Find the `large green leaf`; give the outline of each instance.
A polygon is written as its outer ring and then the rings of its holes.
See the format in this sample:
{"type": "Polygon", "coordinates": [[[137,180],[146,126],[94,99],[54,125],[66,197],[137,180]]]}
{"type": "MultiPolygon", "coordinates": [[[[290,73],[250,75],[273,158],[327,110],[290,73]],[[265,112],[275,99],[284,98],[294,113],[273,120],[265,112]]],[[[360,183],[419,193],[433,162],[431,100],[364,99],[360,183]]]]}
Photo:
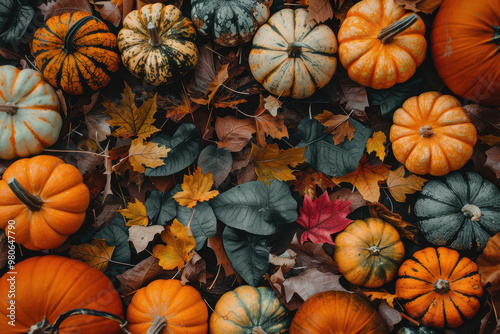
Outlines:
{"type": "Polygon", "coordinates": [[[253,286],[257,285],[267,271],[269,266],[269,257],[270,249],[266,242],[266,237],[252,234],[226,226],[223,232],[223,242],[224,248],[231,263],[236,272],[249,284],[253,286]]]}
{"type": "MultiPolygon", "coordinates": [[[[121,214],[118,214],[109,225],[106,226],[97,232],[94,238],[99,239],[104,239],[108,245],[115,247],[111,260],[124,263],[129,263],[131,260],[131,253],[128,238],[129,238],[128,229],[125,224],[125,220],[121,214]]],[[[124,265],[110,262],[106,271],[106,274],[111,277],[121,273],[130,268],[124,265]]]]}
{"type": "Polygon", "coordinates": [[[301,147],[306,146],[304,154],[309,164],[314,168],[330,176],[342,176],[348,174],[356,169],[365,149],[366,143],[371,134],[371,130],[363,126],[362,124],[351,118],[350,121],[355,129],[353,140],[346,140],[339,145],[335,145],[332,135],[323,131],[326,129],[317,119],[304,118],[299,124],[297,137],[301,140],[297,147],[301,147]]]}
{"type": "Polygon", "coordinates": [[[166,222],[171,220],[177,215],[176,203],[171,194],[162,192],[154,189],[146,200],[145,205],[148,217],[150,218],[153,224],[166,225],[166,222]]]}
{"type": "Polygon", "coordinates": [[[289,188],[286,183],[274,180],[267,186],[263,181],[255,181],[247,182],[232,188],[213,199],[210,204],[214,210],[216,217],[227,225],[239,229],[255,234],[262,235],[269,235],[274,233],[284,224],[296,221],[298,217],[297,212],[297,204],[295,200],[291,195],[289,188]]]}
{"type": "Polygon", "coordinates": [[[226,178],[231,170],[232,166],[232,156],[230,151],[226,148],[218,148],[215,146],[208,146],[202,150],[198,158],[198,164],[202,170],[202,173],[205,174],[209,172],[213,172],[213,178],[215,187],[218,187],[226,178]]]}
{"type": "Polygon", "coordinates": [[[191,209],[177,204],[177,219],[186,227],[191,220],[190,227],[191,231],[196,242],[196,250],[200,250],[204,245],[207,238],[215,236],[217,231],[217,220],[211,207],[207,202],[201,202],[191,209]]]}
{"type": "Polygon", "coordinates": [[[165,135],[160,135],[152,139],[151,141],[171,149],[164,161],[165,164],[154,169],[147,167],[145,171],[145,175],[150,176],[166,176],[174,174],[184,169],[196,160],[200,152],[199,145],[201,139],[198,131],[193,123],[182,123],[172,137],[165,135]]]}
{"type": "Polygon", "coordinates": [[[22,38],[32,19],[34,14],[34,9],[26,4],[27,0],[2,0],[0,3],[0,45],[4,45],[8,43],[15,44],[22,38]]]}

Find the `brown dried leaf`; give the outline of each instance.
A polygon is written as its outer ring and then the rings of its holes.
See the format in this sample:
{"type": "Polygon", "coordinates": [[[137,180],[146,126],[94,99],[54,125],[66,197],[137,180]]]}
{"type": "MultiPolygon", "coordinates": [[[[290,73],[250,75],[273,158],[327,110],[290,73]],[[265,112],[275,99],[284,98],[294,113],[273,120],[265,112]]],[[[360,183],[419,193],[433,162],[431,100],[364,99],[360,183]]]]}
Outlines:
{"type": "Polygon", "coordinates": [[[160,146],[160,144],[148,141],[144,142],[142,138],[137,138],[133,140],[129,150],[129,161],[135,171],[139,173],[145,173],[145,167],[156,168],[156,167],[164,165],[164,159],[168,156],[168,152],[170,152],[172,148],[167,148],[164,146],[160,146]]]}
{"type": "Polygon", "coordinates": [[[405,170],[404,166],[400,166],[399,168],[394,171],[390,171],[389,175],[387,179],[387,185],[389,191],[396,201],[405,203],[406,199],[406,195],[415,193],[417,191],[421,191],[424,184],[427,180],[416,175],[412,174],[405,178],[405,170]]]}
{"type": "Polygon", "coordinates": [[[284,137],[288,137],[288,130],[284,123],[284,115],[279,115],[275,117],[270,114],[264,107],[264,99],[262,95],[260,97],[260,104],[258,108],[255,112],[255,118],[257,142],[260,146],[266,146],[266,135],[276,139],[280,139],[284,137]]]}
{"type": "Polygon", "coordinates": [[[361,207],[368,205],[369,202],[364,199],[363,198],[361,194],[356,190],[352,191],[352,190],[347,188],[343,188],[339,190],[334,192],[329,195],[331,201],[338,200],[348,201],[352,201],[350,206],[349,209],[351,212],[361,207]]]}
{"type": "Polygon", "coordinates": [[[94,239],[92,244],[88,244],[74,245],[70,247],[69,253],[70,257],[81,261],[86,263],[102,272],[106,270],[109,260],[111,260],[115,247],[108,245],[104,239],[94,239]]]}
{"type": "Polygon", "coordinates": [[[320,271],[316,268],[309,268],[297,276],[296,276],[285,279],[283,283],[284,290],[287,303],[291,300],[294,294],[297,294],[304,302],[310,297],[318,293],[326,291],[347,291],[339,282],[341,275],[331,272],[324,272],[320,271]]]}
{"type": "Polygon", "coordinates": [[[484,165],[484,166],[489,168],[490,169],[495,172],[497,178],[500,178],[500,146],[496,146],[491,148],[486,151],[487,159],[484,165]]]}
{"type": "Polygon", "coordinates": [[[121,282],[121,296],[125,297],[133,293],[139,289],[144,286],[155,277],[163,273],[163,268],[158,264],[159,260],[152,256],[150,256],[140,262],[134,267],[115,277],[121,282]]]}
{"type": "Polygon", "coordinates": [[[355,129],[350,121],[349,116],[345,115],[334,115],[331,111],[324,110],[323,114],[320,114],[315,117],[320,123],[326,127],[325,132],[327,133],[332,132],[333,138],[335,145],[338,145],[344,141],[345,139],[350,140],[354,138],[354,133],[355,129]]]}
{"type": "Polygon", "coordinates": [[[67,13],[73,13],[79,11],[84,11],[92,14],[92,9],[88,1],[89,0],[57,0],[50,2],[44,3],[37,7],[40,9],[45,21],[47,21],[50,17],[54,16],[58,16],[67,13]]]}
{"type": "Polygon", "coordinates": [[[331,5],[330,0],[309,0],[308,14],[308,21],[315,19],[319,23],[320,23],[333,18],[333,9],[331,5]]]}
{"type": "Polygon", "coordinates": [[[312,199],[316,199],[317,195],[316,187],[319,187],[323,192],[328,188],[332,188],[336,186],[327,175],[308,166],[307,168],[293,173],[297,179],[289,181],[289,184],[294,186],[294,190],[299,192],[301,196],[307,196],[312,199]]]}
{"type": "Polygon", "coordinates": [[[264,99],[264,108],[269,111],[272,116],[275,117],[277,116],[278,110],[279,109],[281,108],[282,103],[279,99],[272,95],[270,95],[265,98],[264,99]]]}
{"type": "Polygon", "coordinates": [[[228,149],[232,152],[240,152],[247,144],[252,137],[252,134],[256,132],[255,122],[251,119],[239,119],[233,116],[227,116],[223,118],[217,117],[215,124],[215,130],[219,140],[217,143],[219,148],[223,148],[224,147],[228,149]]]}
{"type": "Polygon", "coordinates": [[[233,274],[238,278],[238,282],[242,283],[241,282],[241,277],[235,272],[227,255],[224,249],[222,239],[222,234],[219,228],[215,236],[214,236],[207,239],[207,246],[211,248],[215,253],[217,260],[217,264],[222,266],[226,275],[229,276],[233,274]]]}
{"type": "Polygon", "coordinates": [[[478,138],[481,142],[486,144],[490,146],[495,146],[499,144],[500,144],[500,137],[493,135],[489,134],[489,135],[482,136],[478,136],[478,138]]]}
{"type": "Polygon", "coordinates": [[[184,286],[188,282],[199,282],[205,284],[207,276],[206,267],[206,263],[204,259],[198,254],[195,251],[194,254],[190,261],[185,265],[181,277],[181,282],[184,286]]]}
{"type": "Polygon", "coordinates": [[[467,115],[478,131],[480,133],[487,129],[490,129],[496,131],[500,131],[500,125],[499,108],[493,108],[475,104],[471,104],[463,107],[467,115]]]}
{"type": "Polygon", "coordinates": [[[370,203],[368,204],[370,212],[372,217],[377,217],[386,222],[390,224],[397,229],[401,237],[405,237],[417,243],[418,237],[418,231],[417,227],[409,223],[404,221],[400,215],[391,211],[386,208],[383,204],[377,202],[375,203],[370,203]]]}
{"type": "Polygon", "coordinates": [[[291,250],[289,249],[282,254],[278,256],[274,254],[269,254],[269,262],[273,265],[280,267],[281,271],[283,272],[287,272],[291,270],[295,265],[295,259],[297,254],[291,250]]]}
{"type": "Polygon", "coordinates": [[[89,0],[94,4],[95,10],[99,12],[101,17],[112,24],[116,27],[118,27],[122,20],[122,9],[116,4],[111,1],[101,1],[89,0]]]}
{"type": "Polygon", "coordinates": [[[500,307],[500,233],[498,233],[489,239],[481,255],[477,259],[478,271],[481,277],[481,284],[486,287],[491,297],[492,303],[496,312],[495,318],[498,319],[500,307]]]}

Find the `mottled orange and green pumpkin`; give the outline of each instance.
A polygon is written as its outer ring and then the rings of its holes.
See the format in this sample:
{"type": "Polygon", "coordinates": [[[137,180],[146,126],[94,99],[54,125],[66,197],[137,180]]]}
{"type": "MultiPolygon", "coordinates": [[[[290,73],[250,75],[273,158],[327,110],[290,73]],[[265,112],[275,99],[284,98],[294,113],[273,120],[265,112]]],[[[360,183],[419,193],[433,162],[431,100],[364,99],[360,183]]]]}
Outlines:
{"type": "Polygon", "coordinates": [[[372,288],[379,287],[390,281],[396,276],[399,265],[402,261],[405,253],[403,244],[400,238],[398,231],[391,225],[378,218],[367,218],[363,220],[356,220],[349,225],[344,231],[338,234],[335,240],[336,248],[334,255],[334,259],[339,270],[349,282],[353,284],[372,288]]]}
{"type": "Polygon", "coordinates": [[[118,70],[120,61],[117,46],[117,39],[102,21],[86,12],[80,11],[73,13],[66,13],[59,16],[54,16],[47,20],[44,26],[35,31],[32,47],[37,65],[46,79],[52,86],[57,87],[70,94],[82,94],[88,91],[95,91],[105,86],[110,82],[112,73],[118,70]]]}
{"type": "Polygon", "coordinates": [[[164,5],[160,3],[145,5],[141,9],[130,12],[123,21],[123,26],[118,35],[118,45],[121,52],[124,66],[136,77],[143,78],[152,85],[169,84],[194,68],[198,60],[198,49],[194,42],[196,38],[196,30],[192,22],[181,14],[180,10],[172,5],[164,5]]]}

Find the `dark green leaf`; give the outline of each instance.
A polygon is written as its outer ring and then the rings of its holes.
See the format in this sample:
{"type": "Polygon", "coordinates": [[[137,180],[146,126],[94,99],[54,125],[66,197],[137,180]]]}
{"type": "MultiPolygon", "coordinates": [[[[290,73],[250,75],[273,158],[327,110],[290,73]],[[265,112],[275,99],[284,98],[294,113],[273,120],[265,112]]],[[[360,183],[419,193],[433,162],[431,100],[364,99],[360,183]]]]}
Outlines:
{"type": "MultiPolygon", "coordinates": [[[[118,214],[109,225],[106,226],[97,232],[94,238],[99,239],[104,239],[108,245],[115,247],[111,260],[124,263],[129,263],[131,259],[131,253],[128,240],[129,236],[128,233],[128,229],[125,224],[124,217],[120,214],[118,214]]],[[[106,271],[109,276],[115,276],[130,268],[128,266],[110,262],[106,271]]]]}
{"type": "Polygon", "coordinates": [[[22,38],[32,19],[34,14],[34,10],[31,6],[23,5],[25,1],[15,0],[2,0],[0,3],[0,45],[4,45],[8,43],[13,44],[17,43],[22,38]]]}
{"type": "Polygon", "coordinates": [[[202,150],[198,158],[198,164],[202,170],[202,173],[205,174],[209,172],[213,172],[213,178],[215,187],[218,187],[226,178],[231,170],[232,166],[232,156],[230,151],[226,148],[218,148],[215,146],[208,146],[202,150]]]}
{"type": "Polygon", "coordinates": [[[176,203],[171,194],[162,192],[160,191],[154,190],[149,196],[146,201],[145,204],[148,217],[150,218],[153,224],[166,225],[166,222],[172,220],[176,216],[177,212],[176,207],[176,203]]]}
{"type": "Polygon", "coordinates": [[[200,250],[204,245],[207,238],[215,236],[217,231],[217,220],[211,207],[207,202],[201,202],[191,209],[177,204],[177,219],[186,227],[191,220],[190,228],[196,241],[196,251],[200,250]]]}

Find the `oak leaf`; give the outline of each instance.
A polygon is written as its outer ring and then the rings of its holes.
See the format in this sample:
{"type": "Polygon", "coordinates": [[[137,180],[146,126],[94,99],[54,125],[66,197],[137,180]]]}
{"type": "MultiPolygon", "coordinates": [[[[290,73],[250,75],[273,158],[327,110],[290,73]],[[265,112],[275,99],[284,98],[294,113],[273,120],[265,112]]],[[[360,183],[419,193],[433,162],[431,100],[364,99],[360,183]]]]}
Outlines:
{"type": "Polygon", "coordinates": [[[186,227],[175,218],[171,225],[166,227],[166,230],[162,232],[161,237],[166,244],[167,245],[156,245],[153,249],[153,255],[160,260],[159,265],[166,270],[170,270],[176,268],[180,270],[186,262],[190,261],[194,254],[194,250],[196,247],[196,243],[190,229],[186,227]]]}
{"type": "Polygon", "coordinates": [[[350,117],[346,115],[336,115],[326,109],[322,114],[320,114],[315,117],[321,124],[327,128],[325,131],[327,133],[332,133],[335,146],[343,142],[346,138],[350,140],[354,138],[354,133],[355,129],[349,119],[350,117]]]}
{"type": "Polygon", "coordinates": [[[145,205],[136,198],[134,203],[129,202],[126,209],[116,210],[124,216],[127,220],[126,226],[131,226],[136,225],[147,226],[149,222],[145,205]]]}
{"type": "Polygon", "coordinates": [[[500,178],[500,146],[496,146],[491,148],[486,151],[487,159],[484,165],[484,166],[489,168],[494,172],[496,173],[497,178],[500,178]]]}
{"type": "Polygon", "coordinates": [[[130,163],[135,171],[141,173],[145,173],[145,167],[149,167],[153,168],[158,167],[164,165],[164,158],[166,158],[171,150],[171,148],[167,148],[164,146],[160,146],[160,144],[148,141],[144,142],[142,138],[137,138],[132,141],[130,148],[128,156],[130,163]]]}
{"type": "Polygon", "coordinates": [[[264,99],[262,95],[260,97],[260,104],[258,108],[255,112],[254,117],[256,126],[256,130],[257,142],[260,146],[266,146],[266,135],[276,139],[280,139],[284,137],[288,137],[288,130],[284,123],[284,116],[282,115],[272,116],[270,112],[264,107],[264,99]]]}
{"type": "Polygon", "coordinates": [[[300,196],[307,196],[312,199],[316,199],[317,195],[316,187],[319,187],[323,191],[327,188],[332,188],[336,186],[327,175],[314,169],[310,167],[306,167],[308,168],[293,173],[297,180],[292,180],[288,183],[294,186],[294,190],[299,192],[300,196]]]}
{"type": "Polygon", "coordinates": [[[308,21],[311,21],[313,18],[316,22],[320,23],[333,18],[334,13],[331,5],[330,0],[309,0],[308,15],[308,21]]]}
{"type": "Polygon", "coordinates": [[[70,247],[69,254],[71,258],[79,260],[86,263],[102,272],[106,270],[108,263],[111,259],[115,246],[109,246],[104,239],[94,239],[93,244],[88,244],[74,245],[70,247]]]}
{"type": "Polygon", "coordinates": [[[327,191],[314,201],[308,197],[304,197],[303,205],[300,209],[300,215],[297,222],[307,230],[302,233],[300,240],[302,244],[309,239],[314,243],[325,243],[334,244],[331,234],[339,232],[348,226],[353,221],[345,217],[350,213],[349,208],[351,201],[344,201],[338,200],[330,201],[327,191]]]}
{"type": "Polygon", "coordinates": [[[481,136],[478,137],[478,138],[481,142],[486,144],[490,146],[495,146],[499,144],[500,144],[500,137],[490,134],[489,135],[481,136]]]}
{"type": "Polygon", "coordinates": [[[213,198],[220,193],[216,190],[211,190],[213,183],[213,173],[209,172],[205,174],[203,174],[199,165],[192,175],[184,175],[183,184],[182,182],[181,186],[183,190],[176,193],[173,197],[179,204],[188,208],[193,208],[198,202],[202,202],[207,201],[213,198]]]}
{"type": "Polygon", "coordinates": [[[423,178],[413,174],[405,178],[405,170],[404,166],[400,166],[399,168],[394,171],[390,171],[387,180],[387,185],[389,191],[396,201],[401,202],[406,202],[406,195],[415,193],[417,191],[421,191],[424,184],[427,180],[423,178]]]}
{"type": "Polygon", "coordinates": [[[145,139],[154,133],[160,130],[153,125],[155,121],[154,117],[153,117],[156,112],[156,94],[154,97],[144,101],[141,107],[137,107],[134,100],[134,95],[130,87],[125,81],[125,86],[122,98],[119,104],[116,104],[105,97],[104,98],[103,106],[106,108],[105,113],[112,117],[112,118],[106,122],[111,126],[118,126],[118,128],[111,134],[117,137],[129,138],[135,136],[145,139]]]}
{"type": "Polygon", "coordinates": [[[384,145],[387,140],[387,136],[381,131],[378,131],[373,133],[372,137],[367,140],[366,147],[367,153],[375,152],[376,156],[380,158],[381,161],[383,161],[385,157],[386,154],[385,149],[385,145],[384,145]]]}
{"type": "Polygon", "coordinates": [[[257,145],[252,144],[252,148],[249,157],[249,161],[254,163],[256,173],[258,177],[257,181],[263,181],[267,184],[275,179],[282,181],[294,180],[295,178],[289,166],[294,167],[301,163],[305,162],[306,158],[304,157],[305,147],[299,148],[291,148],[284,150],[279,149],[278,144],[272,144],[265,147],[260,147],[257,145]]]}
{"type": "Polygon", "coordinates": [[[247,145],[252,136],[256,131],[256,126],[253,119],[239,119],[233,116],[227,116],[223,118],[217,117],[215,124],[215,130],[219,140],[217,143],[219,148],[226,148],[233,152],[239,152],[247,145]]]}
{"type": "Polygon", "coordinates": [[[144,226],[140,225],[134,225],[129,228],[129,240],[133,245],[137,253],[139,253],[145,250],[150,242],[154,239],[155,235],[164,232],[165,227],[161,225],[144,226]]]}
{"type": "Polygon", "coordinates": [[[389,174],[390,170],[388,165],[382,163],[376,166],[372,166],[365,155],[363,155],[356,170],[348,174],[341,177],[333,177],[332,181],[338,184],[342,182],[349,183],[356,187],[363,197],[366,200],[370,202],[377,202],[380,196],[380,190],[379,181],[385,181],[389,174]]]}

